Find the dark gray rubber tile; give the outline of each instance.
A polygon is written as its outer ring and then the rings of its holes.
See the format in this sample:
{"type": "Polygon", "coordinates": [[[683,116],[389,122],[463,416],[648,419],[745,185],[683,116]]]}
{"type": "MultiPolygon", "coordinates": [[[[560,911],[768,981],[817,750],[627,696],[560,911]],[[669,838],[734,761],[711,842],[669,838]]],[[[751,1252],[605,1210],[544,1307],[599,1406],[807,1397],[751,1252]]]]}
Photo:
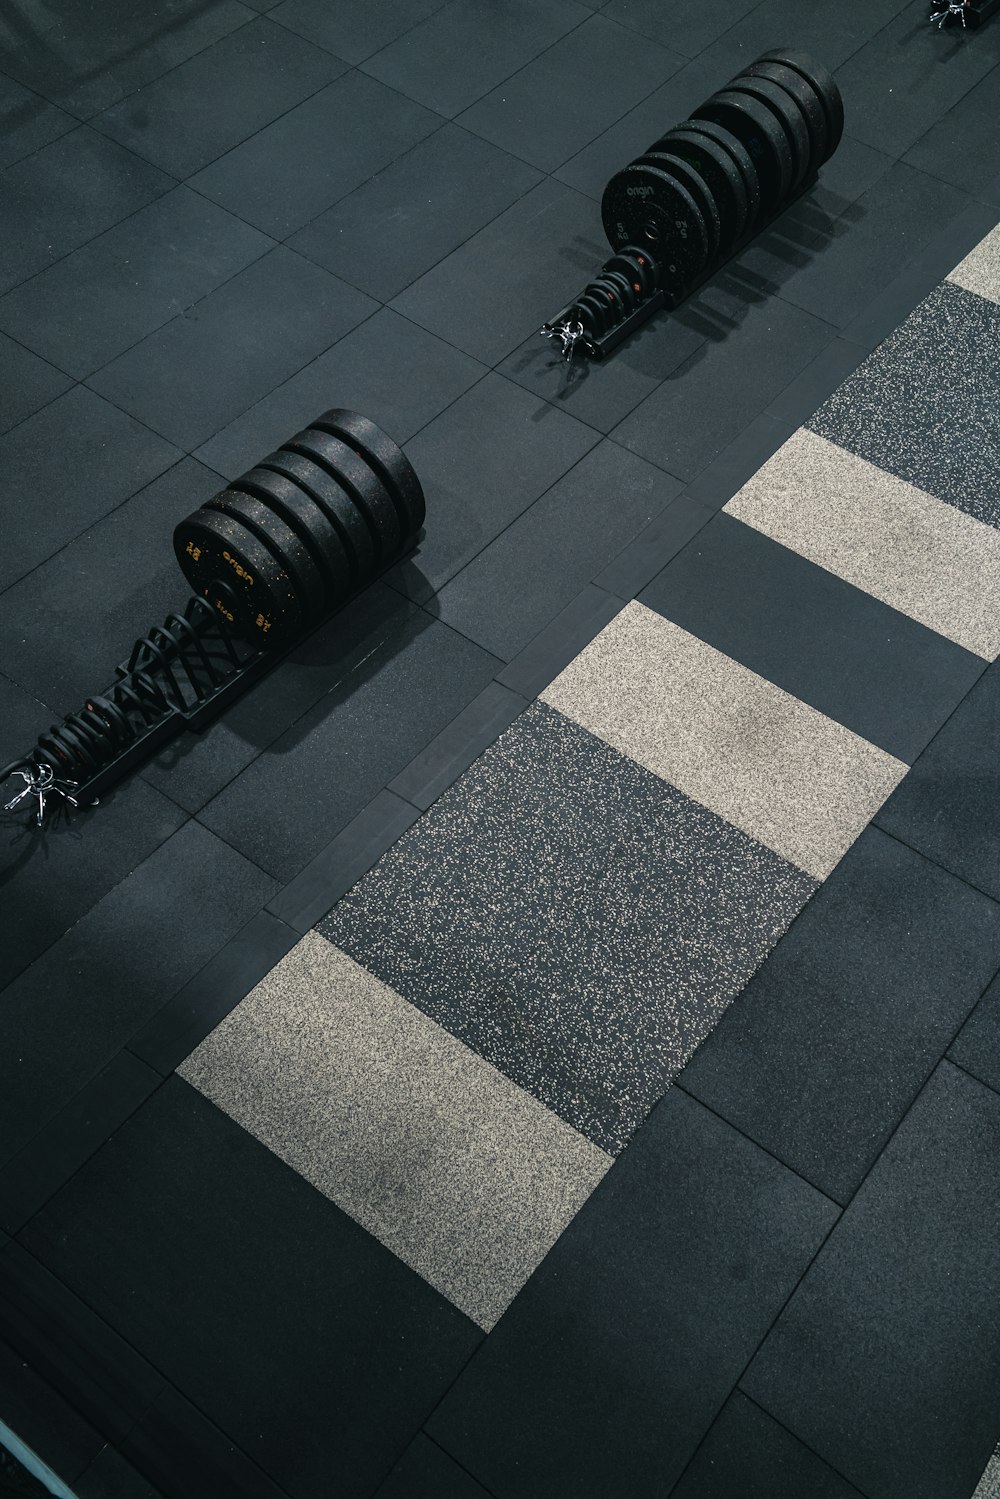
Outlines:
{"type": "MultiPolygon", "coordinates": [[[[71,1483],[90,1463],[104,1444],[103,1436],[47,1384],[22,1356],[5,1342],[0,1342],[0,1410],[4,1424],[63,1481],[71,1483]]],[[[48,1487],[23,1487],[8,1476],[10,1471],[6,1464],[0,1470],[3,1491],[14,1499],[23,1494],[29,1499],[36,1495],[44,1497],[49,1493],[48,1487]]]]}
{"type": "Polygon", "coordinates": [[[1000,1093],[1000,978],[988,989],[947,1053],[954,1061],[1000,1093]]]}
{"type": "Polygon", "coordinates": [[[374,80],[352,70],[336,80],[189,179],[194,188],[267,233],[281,239],[294,232],[441,125],[440,117],[374,80]],[[336,149],[322,149],[321,142],[336,142],[336,149]]]}
{"type": "Polygon", "coordinates": [[[995,898],[1000,899],[1000,770],[996,750],[1000,737],[1000,669],[995,665],[983,675],[964,702],[919,759],[878,815],[879,826],[995,898]]]}
{"type": "Polygon", "coordinates": [[[71,378],[10,338],[0,334],[0,434],[4,433],[66,391],[73,383],[71,378]]]}
{"type": "Polygon", "coordinates": [[[681,1085],[838,1201],[848,1200],[1000,964],[1000,907],[873,828],[863,834],[690,1063],[681,1078],[681,1085]]]}
{"type": "Polygon", "coordinates": [[[25,1236],[27,1246],[144,1354],[294,1499],[307,1499],[326,1488],[332,1471],[344,1499],[366,1499],[393,1465],[481,1339],[478,1329],[412,1271],[186,1084],[171,1079],[47,1207],[25,1236]]]}
{"type": "Polygon", "coordinates": [[[554,170],[643,100],[683,65],[684,58],[602,15],[594,15],[459,116],[459,124],[546,172],[554,170]]]}
{"type": "Polygon", "coordinates": [[[713,512],[700,502],[683,493],[672,503],[593,580],[597,585],[624,600],[632,600],[670,560],[682,550],[711,518],[713,512]]]}
{"type": "Polygon", "coordinates": [[[672,1492],[672,1499],[761,1499],[857,1499],[862,1499],[858,1491],[737,1389],[726,1402],[677,1487],[672,1492]]]}
{"type": "Polygon", "coordinates": [[[92,126],[176,177],[187,178],[322,88],[345,70],[343,63],[263,16],[228,35],[155,82],[101,114],[92,126]]]}
{"type": "Polygon", "coordinates": [[[533,704],[318,926],[323,935],[604,1150],[618,1152],[815,888],[815,882],[749,837],[544,704],[533,704]]]}
{"type": "MultiPolygon", "coordinates": [[[[2,1082],[0,1104],[4,1158],[14,1154],[85,1082],[102,1069],[135,1029],[140,1026],[273,894],[274,882],[203,828],[191,822],[174,834],[107,894],[6,989],[0,1026],[2,1082]]],[[[144,818],[132,811],[133,841],[144,818]]],[[[93,872],[96,852],[88,836],[88,853],[93,872]]]]}
{"type": "Polygon", "coordinates": [[[1000,48],[994,28],[987,27],[971,38],[940,32],[906,5],[886,27],[838,69],[837,81],[845,98],[853,103],[849,129],[853,135],[898,157],[930,129],[1000,62],[1000,48]],[[964,45],[969,39],[982,45],[964,45]]]}
{"type": "Polygon", "coordinates": [[[166,1495],[179,1498],[202,1490],[213,1495],[213,1499],[286,1499],[288,1490],[273,1483],[256,1463],[189,1400],[169,1387],[121,1442],[124,1458],[147,1474],[166,1495]]]}
{"type": "MultiPolygon", "coordinates": [[[[704,51],[701,61],[712,64],[718,72],[717,88],[774,45],[792,46],[813,56],[833,72],[872,38],[879,37],[888,23],[907,6],[907,0],[840,0],[834,5],[801,6],[794,0],[765,0],[750,9],[704,51]]],[[[848,130],[852,131],[858,106],[850,94],[844,94],[848,130]]],[[[890,48],[884,55],[885,77],[889,77],[894,59],[890,48]]]]}
{"type": "Polygon", "coordinates": [[[453,117],[588,18],[588,11],[574,0],[451,0],[433,15],[363,63],[363,71],[444,116],[453,117]]]}
{"type": "Polygon", "coordinates": [[[935,120],[927,131],[903,156],[905,164],[940,178],[976,196],[987,195],[1000,207],[1000,136],[984,124],[992,112],[1000,81],[1000,73],[995,69],[972,88],[942,117],[935,120]]]}
{"type": "MultiPolygon", "coordinates": [[[[556,178],[600,202],[608,180],[673,126],[683,120],[726,81],[716,68],[696,59],[685,64],[643,100],[600,134],[555,172],[556,178]]],[[[664,44],[675,53],[679,48],[667,40],[664,44]]]]}
{"type": "Polygon", "coordinates": [[[605,440],[590,452],[444,587],[435,600],[435,611],[443,621],[508,662],[578,594],[607,561],[618,555],[676,496],[681,485],[668,475],[605,440]]]}
{"type": "Polygon", "coordinates": [[[485,367],[387,308],[382,309],[212,437],[196,454],[208,465],[230,478],[242,473],[325,410],[338,406],[359,411],[382,427],[395,442],[403,444],[479,380],[485,372],[485,367]]]}
{"type": "Polygon", "coordinates": [[[689,359],[611,432],[615,440],[684,480],[693,478],[757,417],[820,352],[833,335],[829,326],[811,315],[742,283],[736,274],[723,272],[682,309],[677,320],[706,337],[689,359]]]}
{"type": "Polygon", "coordinates": [[[98,7],[69,7],[62,14],[34,1],[18,5],[17,25],[11,24],[0,39],[0,69],[84,119],[154,80],[252,18],[253,12],[236,0],[172,0],[168,6],[137,7],[128,0],[106,0],[98,7]]]}
{"type": "Polygon", "coordinates": [[[0,568],[0,586],[6,586],[21,577],[175,463],[182,456],[178,448],[83,387],[75,387],[0,438],[0,469],[4,476],[0,505],[5,541],[0,568]],[[24,523],[25,515],[32,517],[30,526],[24,523]]]}
{"type": "Polygon", "coordinates": [[[497,216],[541,180],[537,170],[453,124],[445,125],[291,237],[291,247],[378,299],[388,301],[497,216]]]}
{"type": "MultiPolygon", "coordinates": [[[[820,235],[814,250],[807,249],[808,262],[783,283],[783,298],[842,329],[870,302],[874,300],[934,237],[969,204],[969,197],[956,188],[897,161],[835,221],[832,235],[820,235]]],[[[749,255],[748,265],[755,265],[754,254],[749,255]]]]}
{"type": "Polygon", "coordinates": [[[389,651],[415,607],[395,590],[375,583],[311,635],[200,734],[184,734],[143,767],[141,775],[190,812],[196,813],[336,686],[348,693],[366,658],[379,648],[389,651]]]}
{"type": "Polygon", "coordinates": [[[5,225],[0,251],[0,291],[5,291],[34,274],[174,187],[174,179],[88,128],[79,127],[0,173],[0,217],[5,225]]]}
{"type": "Polygon", "coordinates": [[[599,433],[544,403],[499,375],[490,374],[454,403],[405,446],[407,454],[421,480],[427,500],[428,526],[413,568],[403,571],[402,583],[413,598],[424,601],[450,579],[600,441],[599,433]]]}
{"type": "Polygon", "coordinates": [[[76,1499],[162,1499],[162,1491],[155,1488],[110,1446],[106,1446],[91,1465],[75,1482],[76,1499]]]}
{"type": "Polygon", "coordinates": [[[200,821],[284,882],[290,879],[327,843],[492,679],[498,664],[493,657],[422,613],[412,616],[394,636],[374,651],[354,674],[336,686],[201,811],[200,821]]]}
{"type": "MultiPolygon", "coordinates": [[[[665,4],[660,0],[610,0],[604,11],[611,18],[635,29],[643,35],[688,57],[695,57],[755,7],[759,0],[721,0],[711,6],[691,6],[680,0],[670,0],[665,4]]],[[[723,75],[709,88],[704,97],[725,84],[727,76],[723,75]]]]}
{"type": "MultiPolygon", "coordinates": [[[[705,342],[705,334],[662,310],[618,347],[611,358],[598,362],[579,357],[567,363],[553,341],[542,337],[537,330],[499,365],[497,371],[557,407],[602,432],[610,432],[625,416],[680,368],[705,342]]],[[[579,271],[571,292],[569,278],[562,292],[564,305],[599,271],[599,261],[588,272],[579,271]]],[[[553,317],[559,309],[553,305],[548,315],[553,317]]]]}
{"type": "Polygon", "coordinates": [[[223,480],[190,458],[182,460],[6,591],[0,611],[0,654],[19,683],[61,715],[77,711],[88,695],[97,694],[112,683],[117,665],[128,658],[134,642],[164,620],[166,613],[182,608],[191,591],[174,558],[172,530],[184,517],[223,487],[223,480]]]}
{"type": "Polygon", "coordinates": [[[808,421],[809,429],[988,524],[1000,527],[996,453],[1000,448],[1000,377],[1000,306],[947,281],[934,290],[808,421]]]}
{"type": "Polygon", "coordinates": [[[602,1495],[649,1493],[652,1474],[661,1493],[675,1482],[753,1351],[837,1217],[831,1203],[685,1095],[672,1090],[599,1186],[431,1418],[428,1428],[435,1440],[500,1499],[539,1499],[565,1492],[592,1499],[602,1495]]]}
{"type": "Polygon", "coordinates": [[[944,1062],[929,1082],[771,1332],[742,1382],[749,1394],[864,1492],[882,1499],[968,1499],[996,1443],[996,1397],[1000,1382],[1000,1306],[994,1293],[1000,1262],[1000,1231],[995,1168],[1000,1141],[1000,1097],[944,1062]]]}
{"type": "Polygon", "coordinates": [[[4,74],[0,74],[0,168],[11,165],[76,127],[78,122],[74,117],[57,108],[35,93],[23,87],[4,74]]]}
{"type": "Polygon", "coordinates": [[[93,376],[87,384],[189,452],[324,350],[375,310],[376,304],[351,287],[280,245],[211,293],[186,314],[179,315],[93,376]]]}
{"type": "Polygon", "coordinates": [[[184,187],[179,187],[0,298],[0,328],[78,379],[83,379],[224,283],[274,246],[272,240],[184,187]]]}
{"type": "Polygon", "coordinates": [[[490,1499],[488,1493],[435,1443],[420,1433],[378,1490],[375,1499],[490,1499]]]}
{"type": "Polygon", "coordinates": [[[395,298],[393,305],[404,315],[492,367],[519,345],[573,297],[610,255],[596,203],[551,179],[545,180],[395,298]]]}
{"type": "Polygon", "coordinates": [[[678,625],[907,764],[911,764],[983,672],[983,660],[728,515],[720,513],[653,581],[639,598],[678,625]]]}
{"type": "Polygon", "coordinates": [[[284,0],[270,11],[272,19],[354,66],[389,44],[402,34],[412,29],[441,7],[441,0],[347,0],[333,8],[324,0],[284,0]]]}

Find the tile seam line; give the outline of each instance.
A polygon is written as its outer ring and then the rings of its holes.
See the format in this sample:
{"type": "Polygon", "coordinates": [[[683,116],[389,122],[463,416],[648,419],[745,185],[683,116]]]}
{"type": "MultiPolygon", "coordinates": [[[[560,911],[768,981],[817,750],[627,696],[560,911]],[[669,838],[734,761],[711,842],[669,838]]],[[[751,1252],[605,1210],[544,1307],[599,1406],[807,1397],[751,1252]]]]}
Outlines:
{"type": "MultiPolygon", "coordinates": [[[[81,118],[65,106],[57,104],[32,85],[23,82],[17,79],[4,68],[0,68],[0,78],[4,78],[17,87],[23,89],[46,106],[57,109],[66,114],[68,118],[78,124],[87,124],[87,119],[81,118]]],[[[53,142],[47,142],[42,145],[33,148],[17,161],[25,160],[53,142]]],[[[18,164],[13,162],[7,166],[18,164]]],[[[75,128],[71,125],[69,129],[75,128]]]]}
{"type": "MultiPolygon", "coordinates": [[[[714,1116],[721,1122],[738,1134],[756,1149],[759,1150],[818,1194],[837,1210],[839,1220],[846,1209],[845,1205],[831,1195],[829,1191],[819,1186],[804,1174],[802,1170],[786,1161],[773,1150],[756,1139],[741,1125],[730,1119],[714,1105],[707,1103],[697,1094],[688,1089],[683,1082],[683,1067],[681,1071],[667,1087],[676,1088],[693,1102],[714,1116]]],[[[700,1048],[699,1044],[689,1061],[693,1059],[700,1048]]],[[[741,995],[737,995],[732,1004],[737,1001],[741,995]]]]}
{"type": "MultiPolygon", "coordinates": [[[[681,53],[685,58],[685,66],[697,61],[703,56],[706,51],[713,47],[744,21],[748,19],[764,6],[767,0],[758,0],[744,15],[727,27],[705,47],[701,47],[698,52],[691,56],[681,53]]],[[[656,41],[651,36],[629,22],[624,20],[618,23],[633,30],[647,41],[656,41]]],[[[601,14],[607,7],[611,0],[605,0],[601,7],[601,14]]]]}
{"type": "MultiPolygon", "coordinates": [[[[122,1332],[96,1309],[87,1298],[66,1281],[63,1276],[20,1241],[20,1234],[10,1239],[45,1275],[51,1276],[66,1293],[82,1306],[116,1339],[123,1343],[139,1360],[156,1374],[168,1391],[172,1391],[188,1404],[245,1459],[252,1469],[263,1474],[286,1499],[295,1498],[268,1469],[263,1468],[230,1433],[205,1411],[193,1395],[189,1394],[122,1332]]],[[[39,1378],[86,1421],[93,1426],[95,1422],[80,1412],[72,1399],[66,1392],[39,1373],[36,1362],[39,1351],[26,1340],[11,1342],[7,1339],[9,1345],[18,1350],[39,1378]]],[[[112,1442],[106,1431],[95,1426],[107,1446],[120,1453],[120,1446],[112,1442]]],[[[160,1395],[146,1409],[146,1415],[157,1409],[160,1395]]],[[[141,1416],[129,1429],[129,1436],[146,1416],[141,1416]]],[[[0,1248],[0,1266],[3,1262],[4,1250],[0,1248]]],[[[139,1463],[132,1463],[143,1472],[139,1463]]]]}
{"type": "Polygon", "coordinates": [[[985,1089],[1000,1101],[1000,1089],[979,1076],[965,1065],[957,1060],[947,1052],[942,1060],[945,1060],[975,1083],[985,1089]]]}
{"type": "Polygon", "coordinates": [[[844,1481],[859,1499],[878,1499],[878,1496],[869,1495],[867,1491],[861,1489],[839,1469],[782,1420],[776,1416],[739,1385],[734,1393],[738,1392],[741,1397],[753,1405],[769,1419],[785,1431],[797,1442],[844,1481]]]}
{"type": "MultiPolygon", "coordinates": [[[[537,61],[560,46],[566,39],[598,16],[620,31],[629,35],[638,36],[642,40],[659,47],[665,52],[679,59],[679,66],[641,97],[580,146],[569,156],[550,169],[543,168],[520,157],[515,157],[556,181],[554,174],[562,169],[578,155],[587,149],[602,136],[617,126],[635,109],[639,108],[681,71],[689,62],[682,53],[674,51],[665,44],[644,35],[616,17],[604,15],[606,7],[602,5],[598,9],[589,11],[586,17],[569,31],[538,53],[532,59],[485,93],[459,113],[465,113],[487,98],[498,89],[503,87],[524,72],[537,61]]],[[[467,124],[464,128],[491,144],[496,144],[467,124]]],[[[570,186],[566,182],[562,186],[570,186]]],[[[517,156],[514,152],[508,153],[517,156]]]]}
{"type": "MultiPolygon", "coordinates": [[[[425,1438],[429,1441],[476,1484],[481,1488],[488,1499],[500,1499],[499,1495],[494,1490],[487,1487],[482,1478],[478,1477],[463,1463],[444,1447],[442,1443],[426,1430],[426,1422],[420,1429],[425,1438]]],[[[372,1498],[378,1499],[378,1495],[381,1490],[381,1484],[379,1489],[372,1498]]]]}
{"type": "Polygon", "coordinates": [[[709,1433],[727,1401],[739,1387],[748,1370],[822,1252],[843,1216],[843,1210],[838,1210],[837,1216],[821,1239],[789,1293],[782,1301],[769,1325],[748,1357],[729,1390],[715,1408],[707,1427],[668,1493],[666,1499],[675,1494],[705,1443],[709,1433]]]}
{"type": "MultiPolygon", "coordinates": [[[[182,30],[186,17],[180,17],[176,23],[170,23],[158,29],[153,38],[148,38],[141,44],[137,44],[104,60],[100,65],[92,67],[78,80],[74,80],[72,88],[99,78],[110,70],[144,52],[148,53],[151,42],[159,40],[164,35],[182,30]]],[[[81,124],[88,124],[107,109],[116,107],[121,102],[173,72],[179,67],[199,56],[225,37],[218,37],[199,48],[188,58],[170,66],[152,79],[123,94],[111,104],[83,116],[43,94],[29,85],[20,86],[29,87],[47,102],[80,120],[81,124]]],[[[232,35],[250,24],[262,14],[247,6],[242,6],[242,0],[238,0],[242,8],[249,10],[248,17],[224,35],[232,35]]],[[[36,38],[46,33],[36,33],[36,38]]],[[[53,29],[61,23],[57,20],[53,29]]]]}
{"type": "Polygon", "coordinates": [[[874,814],[868,825],[874,827],[882,834],[958,882],[979,896],[996,905],[1000,905],[1000,897],[987,891],[931,856],[882,824],[879,819],[891,795],[874,814]]]}
{"type": "Polygon", "coordinates": [[[290,34],[296,36],[345,64],[345,68],[357,70],[360,65],[411,33],[426,21],[437,15],[450,4],[452,0],[441,0],[426,16],[407,27],[389,42],[377,48],[371,53],[352,64],[324,44],[304,35],[290,26],[275,13],[281,8],[280,0],[277,1],[270,10],[258,13],[280,26],[290,34]]]}
{"type": "MultiPolygon", "coordinates": [[[[74,129],[66,132],[48,145],[55,145],[73,135],[78,130],[86,130],[100,141],[111,145],[127,153],[147,171],[153,170],[170,179],[171,185],[134,209],[127,212],[84,240],[39,269],[31,272],[3,290],[0,294],[0,299],[22,287],[56,265],[67,259],[78,250],[85,248],[98,238],[132,219],[140,212],[166,196],[177,187],[186,185],[183,180],[147,161],[129,148],[111,139],[95,129],[87,122],[82,122],[74,129]]],[[[24,161],[31,160],[30,156],[21,159],[16,165],[22,165],[24,161]]],[[[48,148],[40,146],[39,151],[48,148]]],[[[61,371],[68,375],[69,371],[61,371]]]]}
{"type": "Polygon", "coordinates": [[[35,1218],[61,1190],[68,1185],[89,1162],[98,1151],[102,1149],[116,1132],[127,1124],[164,1084],[168,1079],[131,1051],[126,1042],[121,1046],[108,1061],[101,1065],[18,1149],[0,1164],[0,1182],[10,1165],[33,1146],[45,1132],[57,1122],[62,1114],[80,1100],[102,1074],[124,1053],[154,1074],[156,1082],[150,1093],[119,1117],[83,1160],[51,1190],[47,1192],[45,1198],[17,1228],[4,1230],[13,1239],[32,1224],[35,1218]]]}

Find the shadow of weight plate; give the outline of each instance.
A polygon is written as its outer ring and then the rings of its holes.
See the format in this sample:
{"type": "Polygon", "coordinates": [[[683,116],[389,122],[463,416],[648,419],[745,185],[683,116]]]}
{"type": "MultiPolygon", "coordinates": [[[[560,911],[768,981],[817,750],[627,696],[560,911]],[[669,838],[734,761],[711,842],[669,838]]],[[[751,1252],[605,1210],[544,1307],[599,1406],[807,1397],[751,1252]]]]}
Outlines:
{"type": "Polygon", "coordinates": [[[706,136],[677,127],[648,149],[647,159],[653,160],[659,152],[666,152],[684,161],[703,179],[715,203],[720,221],[720,246],[727,250],[739,240],[747,227],[749,212],[748,197],[742,174],[731,155],[720,145],[706,136]]]}
{"type": "Polygon", "coordinates": [[[290,577],[263,543],[236,517],[204,506],[178,524],[174,533],[174,548],[182,571],[195,592],[205,599],[245,637],[260,646],[269,646],[294,636],[303,627],[304,617],[300,601],[290,577]]]}
{"type": "Polygon", "coordinates": [[[718,252],[721,240],[721,218],[716,200],[706,181],[697,170],[682,158],[664,149],[656,153],[647,153],[630,164],[634,166],[650,166],[672,177],[687,189],[697,204],[705,222],[709,243],[709,259],[713,261],[718,252]]]}
{"type": "Polygon", "coordinates": [[[318,619],[324,611],[328,592],[324,578],[310,549],[293,529],[287,525],[271,503],[234,487],[243,480],[236,480],[231,488],[212,497],[203,507],[233,516],[240,521],[272,552],[278,565],[287,572],[299,598],[304,619],[318,619]]]}
{"type": "Polygon", "coordinates": [[[346,491],[358,509],[368,528],[374,547],[376,571],[386,566],[400,551],[402,537],[398,510],[381,480],[359,453],[331,433],[310,426],[281,445],[284,449],[299,453],[327,471],[346,491]]]}
{"type": "Polygon", "coordinates": [[[748,93],[732,91],[725,89],[714,95],[693,113],[694,117],[711,120],[731,131],[747,150],[757,172],[761,195],[761,212],[769,216],[782,206],[787,196],[793,177],[792,151],[785,130],[769,107],[748,93]]]}
{"type": "Polygon", "coordinates": [[[425,518],[425,498],[417,475],[402,450],[371,420],[353,411],[337,408],[324,412],[310,424],[312,428],[331,434],[345,442],[363,457],[384,485],[399,514],[404,541],[414,541],[423,526],[425,518]]]}
{"type": "Polygon", "coordinates": [[[788,91],[770,79],[754,75],[740,75],[728,84],[727,90],[751,95],[770,108],[784,130],[792,153],[793,165],[792,181],[790,191],[797,189],[807,175],[813,154],[813,142],[806,117],[801,107],[788,91]]]}
{"type": "Polygon", "coordinates": [[[320,601],[317,618],[328,612],[352,592],[355,582],[346,551],[336,530],[325,514],[296,478],[272,467],[270,454],[254,468],[233,481],[232,485],[261,500],[293,531],[312,559],[324,586],[324,599],[320,601]]]}
{"type": "Polygon", "coordinates": [[[798,50],[780,47],[770,49],[757,59],[757,63],[772,62],[787,66],[811,84],[820,98],[827,117],[828,131],[827,160],[833,154],[840,142],[844,126],[844,113],[842,96],[832,73],[806,53],[798,50]]]}
{"type": "Polygon", "coordinates": [[[704,217],[693,196],[679,181],[654,167],[630,165],[611,178],[602,197],[602,219],[608,240],[617,251],[629,247],[645,247],[657,263],[663,285],[669,279],[675,283],[691,282],[703,271],[709,259],[709,236],[704,217]]]}
{"type": "Polygon", "coordinates": [[[357,506],[344,488],[319,464],[297,452],[282,448],[262,459],[259,465],[294,481],[315,504],[325,521],[331,528],[358,585],[364,586],[377,570],[374,543],[368,526],[357,506]]]}
{"type": "Polygon", "coordinates": [[[723,149],[736,166],[744,185],[747,201],[747,215],[746,230],[751,229],[760,212],[761,198],[759,177],[751,157],[742,143],[731,131],[713,121],[705,119],[690,119],[680,123],[675,129],[711,140],[723,149]]]}
{"type": "Polygon", "coordinates": [[[811,144],[809,174],[813,175],[829,157],[830,129],[822,99],[815,87],[800,74],[784,64],[764,61],[751,64],[741,76],[764,78],[782,88],[796,100],[807,122],[811,144]]]}

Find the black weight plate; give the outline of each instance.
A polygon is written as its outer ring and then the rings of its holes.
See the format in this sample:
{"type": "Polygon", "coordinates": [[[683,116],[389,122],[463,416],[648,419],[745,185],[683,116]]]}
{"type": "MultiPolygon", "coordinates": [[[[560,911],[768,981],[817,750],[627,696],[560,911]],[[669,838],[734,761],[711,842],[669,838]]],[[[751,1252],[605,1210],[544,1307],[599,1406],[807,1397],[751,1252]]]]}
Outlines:
{"type": "Polygon", "coordinates": [[[777,47],[770,49],[759,57],[757,62],[774,62],[786,65],[806,79],[816,90],[825,108],[829,130],[828,151],[827,160],[836,149],[843,134],[844,122],[843,100],[838,86],[831,72],[806,53],[795,49],[777,47]]]}
{"type": "Polygon", "coordinates": [[[399,554],[403,538],[399,515],[385,486],[367,462],[351,447],[331,433],[310,427],[297,434],[282,445],[286,449],[300,452],[326,470],[347,492],[359,510],[368,527],[375,546],[376,567],[380,570],[399,554]]]}
{"type": "Polygon", "coordinates": [[[644,156],[633,162],[633,166],[648,165],[671,176],[687,189],[697,204],[704,219],[709,241],[709,259],[713,260],[718,252],[721,239],[721,220],[716,200],[704,178],[684,159],[665,151],[644,156]]]}
{"type": "Polygon", "coordinates": [[[678,127],[650,149],[649,156],[653,157],[662,150],[685,161],[705,182],[717,207],[721,227],[720,246],[727,251],[741,238],[747,226],[749,211],[749,202],[743,176],[732,157],[721,145],[704,135],[678,127]]]}
{"type": "Polygon", "coordinates": [[[353,590],[353,578],[345,551],[335,530],[324,513],[297,481],[271,468],[270,455],[253,469],[235,479],[232,486],[264,501],[296,534],[311,556],[324,584],[325,599],[319,613],[327,613],[353,590]]]}
{"type": "Polygon", "coordinates": [[[280,568],[272,554],[238,519],[215,510],[199,509],[180,523],[174,531],[174,547],[181,569],[195,592],[204,598],[244,636],[260,646],[278,644],[294,635],[305,621],[290,577],[280,568]]]}
{"type": "Polygon", "coordinates": [[[747,197],[748,210],[746,230],[750,229],[760,213],[760,185],[757,171],[749,154],[739,139],[729,130],[713,121],[698,119],[691,119],[683,122],[676,128],[711,140],[720,146],[734,162],[742,178],[747,197]]]}
{"type": "Polygon", "coordinates": [[[827,116],[821,96],[812,84],[800,74],[784,64],[764,61],[751,64],[745,71],[746,76],[757,76],[768,79],[785,90],[795,98],[806,119],[811,140],[810,173],[814,173],[828,157],[830,132],[827,116]]]}
{"type": "Polygon", "coordinates": [[[382,482],[400,513],[403,540],[407,543],[415,539],[425,521],[425,498],[418,477],[402,450],[371,420],[350,410],[336,408],[324,412],[311,423],[312,428],[327,432],[341,439],[361,454],[382,482]]]}
{"type": "Polygon", "coordinates": [[[583,325],[586,334],[595,339],[601,337],[609,328],[611,319],[608,307],[596,298],[585,292],[576,299],[574,306],[583,325]]]}
{"type": "Polygon", "coordinates": [[[619,249],[626,245],[647,245],[657,262],[662,282],[675,290],[697,279],[707,264],[709,257],[709,237],[703,214],[689,191],[673,177],[651,166],[629,166],[611,178],[602,198],[602,217],[606,233],[613,247],[619,249]]]}
{"type": "Polygon", "coordinates": [[[728,84],[728,91],[747,93],[758,99],[772,110],[785,132],[793,156],[793,169],[792,190],[796,189],[808,174],[813,152],[813,142],[806,117],[798,103],[788,92],[770,79],[754,75],[740,75],[728,84]]]}
{"type": "Polygon", "coordinates": [[[768,107],[748,94],[724,90],[714,95],[694,112],[694,117],[713,120],[731,131],[746,148],[755,166],[760,184],[762,213],[769,216],[783,205],[791,185],[793,166],[791,149],[784,129],[768,107]]]}
{"type": "Polygon", "coordinates": [[[621,291],[609,276],[598,276],[596,280],[592,280],[589,290],[590,297],[600,297],[610,308],[612,315],[612,325],[621,322],[631,305],[631,290],[630,299],[626,304],[621,291]]]}
{"type": "Polygon", "coordinates": [[[616,271],[602,271],[600,281],[605,282],[614,287],[627,313],[632,311],[640,298],[641,292],[635,291],[635,286],[623,273],[616,271]]]}
{"type": "Polygon", "coordinates": [[[658,267],[652,256],[633,245],[625,245],[618,254],[609,259],[602,268],[602,274],[612,271],[617,271],[627,277],[635,292],[644,298],[650,296],[656,289],[658,282],[658,267]]]}
{"type": "MultiPolygon", "coordinates": [[[[282,448],[264,458],[260,465],[293,480],[315,504],[335,534],[335,540],[346,557],[357,586],[365,586],[378,569],[370,530],[358,508],[350,496],[325,469],[312,460],[288,448],[282,448]]],[[[317,531],[327,546],[332,544],[325,527],[320,526],[317,531]]]]}
{"type": "Polygon", "coordinates": [[[324,578],[318,569],[311,553],[297,534],[281,518],[272,505],[254,495],[231,488],[212,497],[204,507],[230,515],[241,521],[272,552],[278,563],[288,574],[298,595],[304,616],[313,620],[320,618],[327,608],[327,591],[324,578]]]}

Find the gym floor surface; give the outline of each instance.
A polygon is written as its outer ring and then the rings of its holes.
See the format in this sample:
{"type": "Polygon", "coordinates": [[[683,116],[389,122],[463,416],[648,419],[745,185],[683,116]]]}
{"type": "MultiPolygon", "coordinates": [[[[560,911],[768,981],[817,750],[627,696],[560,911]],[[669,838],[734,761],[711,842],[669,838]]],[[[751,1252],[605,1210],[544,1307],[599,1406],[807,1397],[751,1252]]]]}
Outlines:
{"type": "Polygon", "coordinates": [[[21,808],[0,818],[0,1419],[80,1499],[859,1499],[985,1499],[1000,1492],[1000,978],[1000,23],[938,31],[912,0],[608,0],[163,0],[11,1],[0,21],[0,764],[106,684],[134,641],[187,596],[170,544],[175,523],[327,406],[362,411],[404,446],[427,492],[427,531],[417,553],[305,640],[203,736],[181,738],[93,809],[56,815],[40,833],[21,808]],[[599,208],[605,181],[768,45],[801,47],[835,70],[847,113],[846,136],[815,187],[672,315],[658,315],[604,364],[565,367],[536,332],[608,257],[599,208]]]}

